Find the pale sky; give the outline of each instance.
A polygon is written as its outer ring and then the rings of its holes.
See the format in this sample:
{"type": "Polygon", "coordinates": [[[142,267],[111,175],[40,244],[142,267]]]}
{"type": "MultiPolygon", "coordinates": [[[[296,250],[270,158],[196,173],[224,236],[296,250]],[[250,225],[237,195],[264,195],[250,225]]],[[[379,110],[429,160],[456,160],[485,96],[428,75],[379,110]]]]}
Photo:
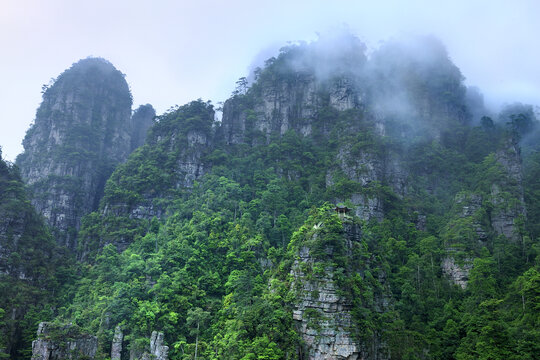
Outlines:
{"type": "Polygon", "coordinates": [[[0,144],[5,159],[12,160],[22,151],[21,141],[34,118],[41,99],[41,86],[80,59],[92,55],[106,58],[125,74],[134,98],[134,108],[141,104],[151,103],[159,114],[175,104],[180,105],[198,98],[216,103],[225,100],[234,88],[237,78],[248,75],[249,66],[260,53],[286,45],[287,41],[314,40],[321,33],[346,25],[372,49],[389,38],[412,35],[434,35],[444,42],[452,59],[466,77],[466,84],[478,86],[484,94],[487,103],[494,106],[517,101],[540,106],[540,0],[461,0],[448,1],[426,0],[380,0],[374,1],[352,0],[275,0],[271,1],[241,0],[214,1],[204,0],[0,0],[0,77],[3,81],[0,87],[0,144]]]}

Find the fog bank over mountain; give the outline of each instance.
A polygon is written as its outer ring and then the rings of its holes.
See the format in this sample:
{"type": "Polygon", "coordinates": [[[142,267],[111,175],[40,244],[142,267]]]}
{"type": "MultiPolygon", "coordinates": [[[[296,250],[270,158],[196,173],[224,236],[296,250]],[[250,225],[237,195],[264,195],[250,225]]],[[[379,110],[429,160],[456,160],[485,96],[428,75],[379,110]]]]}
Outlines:
{"type": "Polygon", "coordinates": [[[502,104],[516,102],[540,104],[540,47],[534,46],[540,27],[537,16],[540,11],[540,2],[529,0],[512,2],[496,1],[456,2],[444,4],[424,0],[367,2],[334,1],[331,5],[323,1],[293,1],[283,4],[236,1],[221,3],[206,0],[195,3],[163,1],[156,4],[140,1],[116,1],[112,3],[102,0],[86,3],[55,0],[46,2],[5,0],[0,13],[0,38],[7,52],[1,61],[0,73],[6,84],[0,91],[2,101],[0,143],[5,158],[12,160],[22,151],[21,142],[40,101],[39,89],[54,76],[77,60],[92,55],[106,58],[126,74],[134,97],[134,105],[152,103],[158,114],[175,104],[182,104],[199,97],[212,99],[214,103],[225,100],[232,91],[235,80],[248,74],[250,66],[256,58],[267,59],[268,51],[262,56],[256,55],[263,49],[277,50],[289,41],[310,41],[344,24],[366,44],[368,53],[379,47],[379,42],[412,35],[433,35],[444,43],[451,59],[466,78],[465,85],[479,87],[488,106],[496,108],[502,104]]]}

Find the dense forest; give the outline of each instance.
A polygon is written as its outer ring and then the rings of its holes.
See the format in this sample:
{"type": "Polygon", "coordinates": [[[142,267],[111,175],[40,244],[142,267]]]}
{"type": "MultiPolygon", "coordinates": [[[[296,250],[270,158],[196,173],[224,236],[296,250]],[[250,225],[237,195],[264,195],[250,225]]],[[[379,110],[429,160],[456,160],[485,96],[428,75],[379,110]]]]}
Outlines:
{"type": "Polygon", "coordinates": [[[479,90],[465,87],[463,76],[439,41],[425,37],[406,42],[388,41],[367,56],[365,45],[352,35],[287,46],[247,78],[241,78],[230,98],[220,107],[199,99],[156,116],[151,104],[141,107],[130,118],[131,96],[121,73],[104,59],[82,59],[46,89],[35,122],[24,140],[25,151],[14,163],[0,163],[0,357],[19,359],[330,359],[536,359],[540,353],[540,130],[533,106],[517,103],[506,105],[498,115],[485,108],[479,90]],[[144,143],[140,133],[148,129],[144,143]]]}

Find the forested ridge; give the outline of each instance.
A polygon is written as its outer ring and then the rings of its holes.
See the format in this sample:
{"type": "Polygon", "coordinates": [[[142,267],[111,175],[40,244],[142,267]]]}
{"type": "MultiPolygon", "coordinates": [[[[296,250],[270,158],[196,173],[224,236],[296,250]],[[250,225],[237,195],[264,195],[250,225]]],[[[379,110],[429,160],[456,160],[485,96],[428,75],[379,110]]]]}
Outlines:
{"type": "MultiPolygon", "coordinates": [[[[71,348],[73,358],[245,359],[536,359],[540,353],[540,133],[533,106],[515,103],[494,114],[483,106],[476,89],[466,88],[463,76],[439,42],[430,38],[407,43],[387,42],[367,57],[365,46],[353,36],[287,46],[252,74],[253,80],[241,77],[233,94],[220,109],[201,99],[172,108],[155,118],[144,143],[117,165],[104,185],[100,202],[81,218],[74,242],[66,249],[33,208],[16,165],[0,162],[0,316],[0,348],[6,358],[30,359],[39,322],[52,322],[40,335],[40,345],[53,358],[64,358],[71,348]],[[215,111],[224,114],[218,122],[215,111]]],[[[97,97],[93,106],[102,113],[107,107],[97,97]]],[[[128,135],[122,135],[116,140],[130,145],[128,135]]],[[[44,100],[56,96],[45,91],[44,100]]],[[[32,144],[31,131],[24,142],[32,144]]],[[[37,350],[33,358],[45,355],[37,350]]]]}

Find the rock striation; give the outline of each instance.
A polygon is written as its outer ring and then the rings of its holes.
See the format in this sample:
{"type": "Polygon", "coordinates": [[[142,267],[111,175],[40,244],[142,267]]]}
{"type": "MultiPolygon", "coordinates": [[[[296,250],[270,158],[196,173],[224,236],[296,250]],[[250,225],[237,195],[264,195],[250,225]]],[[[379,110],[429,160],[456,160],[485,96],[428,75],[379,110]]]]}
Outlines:
{"type": "Polygon", "coordinates": [[[509,139],[502,148],[497,151],[495,155],[496,161],[501,166],[505,176],[500,180],[492,184],[491,189],[491,202],[493,205],[493,210],[491,216],[491,223],[493,228],[498,235],[503,235],[507,238],[515,242],[519,241],[520,237],[516,222],[517,219],[526,217],[526,211],[524,197],[524,192],[522,182],[522,163],[519,145],[515,140],[509,139]]]}
{"type": "Polygon", "coordinates": [[[115,166],[126,159],[133,147],[138,146],[145,130],[151,123],[148,114],[137,113],[132,122],[131,111],[132,99],[128,85],[122,73],[106,60],[99,58],[88,58],[79,61],[59,76],[51,86],[45,88],[42,102],[37,111],[35,121],[27,133],[23,143],[25,151],[17,159],[23,179],[29,186],[32,197],[32,203],[51,228],[60,244],[73,249],[76,245],[76,235],[81,223],[81,216],[96,209],[102,196],[105,183],[115,166]]]}
{"type": "Polygon", "coordinates": [[[150,353],[154,359],[159,360],[168,360],[168,353],[169,347],[163,344],[164,334],[161,332],[153,331],[151,336],[150,343],[150,353]]]}
{"type": "Polygon", "coordinates": [[[486,247],[494,236],[502,236],[514,243],[519,242],[521,237],[519,223],[524,222],[526,215],[522,177],[522,168],[519,144],[509,136],[495,153],[491,163],[489,183],[485,187],[482,192],[459,192],[454,199],[454,215],[443,232],[447,247],[446,250],[447,256],[443,258],[441,264],[443,272],[454,283],[465,289],[468,283],[468,277],[475,255],[481,247],[486,247]]]}
{"type": "Polygon", "coordinates": [[[154,120],[156,116],[156,112],[151,104],[146,104],[138,107],[134,112],[131,117],[131,126],[132,130],[131,135],[131,151],[133,151],[137,148],[145,143],[147,133],[150,128],[154,123],[154,120]]]}
{"type": "Polygon", "coordinates": [[[124,251],[136,235],[143,235],[148,228],[148,222],[154,218],[163,220],[167,215],[167,207],[182,194],[190,192],[195,182],[201,178],[210,169],[211,163],[205,158],[213,149],[213,135],[214,111],[211,103],[197,100],[180,107],[170,109],[168,112],[156,118],[156,122],[149,130],[145,144],[134,151],[126,162],[118,166],[107,181],[100,207],[93,215],[101,223],[100,227],[105,229],[116,224],[120,221],[132,230],[123,234],[110,234],[106,231],[88,234],[84,228],[81,234],[78,258],[83,259],[90,253],[94,252],[107,244],[114,244],[119,251],[124,251]]]}
{"type": "Polygon", "coordinates": [[[164,334],[161,332],[153,331],[151,335],[149,345],[149,349],[143,350],[132,348],[130,352],[130,360],[168,360],[168,355],[169,347],[163,344],[164,340],[164,334]]]}
{"type": "Polygon", "coordinates": [[[249,99],[242,95],[235,96],[225,102],[223,110],[222,133],[226,144],[238,144],[248,142],[256,143],[261,139],[265,141],[269,140],[270,135],[277,133],[283,136],[288,130],[293,130],[305,136],[311,135],[316,127],[315,123],[325,108],[331,108],[341,111],[362,107],[363,94],[354,85],[353,80],[345,78],[321,81],[315,76],[312,69],[307,68],[295,72],[291,78],[281,78],[276,81],[269,81],[261,80],[253,89],[254,94],[249,99]]]}
{"type": "Polygon", "coordinates": [[[448,255],[442,260],[442,264],[441,266],[444,274],[450,279],[452,283],[459,286],[463,289],[467,287],[469,279],[469,273],[473,266],[473,259],[469,258],[464,259],[461,264],[457,263],[454,257],[451,256],[451,251],[447,249],[448,255]]]}
{"type": "Polygon", "coordinates": [[[70,324],[66,325],[58,325],[46,322],[39,323],[37,334],[38,339],[32,342],[32,360],[63,360],[68,359],[72,360],[83,359],[94,359],[97,351],[98,344],[97,337],[82,333],[74,326],[70,324]]]}
{"type": "Polygon", "coordinates": [[[308,247],[301,247],[299,254],[299,258],[294,264],[291,273],[295,280],[294,286],[299,286],[297,302],[293,311],[293,318],[298,324],[299,332],[305,343],[306,353],[304,358],[316,360],[328,359],[353,360],[361,359],[360,346],[349,330],[353,327],[351,316],[352,305],[350,301],[340,296],[333,278],[334,269],[330,267],[324,268],[324,274],[312,277],[311,281],[307,279],[307,275],[302,269],[301,264],[313,265],[315,261],[311,256],[308,247]]]}
{"type": "Polygon", "coordinates": [[[123,332],[120,326],[118,326],[120,325],[116,326],[115,330],[111,347],[111,360],[119,360],[121,359],[122,349],[123,336],[123,332]]]}
{"type": "MultiPolygon", "coordinates": [[[[345,273],[347,277],[356,276],[363,278],[370,265],[358,266],[354,258],[353,249],[362,241],[362,234],[359,226],[353,222],[349,215],[340,215],[338,227],[330,225],[333,214],[327,214],[329,221],[325,220],[314,225],[308,236],[298,249],[297,257],[291,268],[290,274],[292,279],[291,290],[295,295],[293,306],[293,318],[296,323],[298,333],[303,341],[303,346],[299,352],[299,358],[320,360],[327,359],[345,360],[374,359],[388,359],[385,343],[377,332],[368,339],[358,335],[363,331],[358,328],[358,319],[354,319],[352,295],[339,282],[338,278],[345,273]],[[346,268],[340,267],[333,259],[345,255],[346,259],[346,268]],[[337,235],[340,239],[327,244],[328,239],[337,235]],[[323,250],[319,246],[323,243],[327,243],[323,250]]],[[[372,312],[381,313],[389,308],[390,291],[386,290],[373,292],[369,301],[372,312]]],[[[382,289],[386,288],[386,280],[381,272],[379,280],[382,289]]]]}

